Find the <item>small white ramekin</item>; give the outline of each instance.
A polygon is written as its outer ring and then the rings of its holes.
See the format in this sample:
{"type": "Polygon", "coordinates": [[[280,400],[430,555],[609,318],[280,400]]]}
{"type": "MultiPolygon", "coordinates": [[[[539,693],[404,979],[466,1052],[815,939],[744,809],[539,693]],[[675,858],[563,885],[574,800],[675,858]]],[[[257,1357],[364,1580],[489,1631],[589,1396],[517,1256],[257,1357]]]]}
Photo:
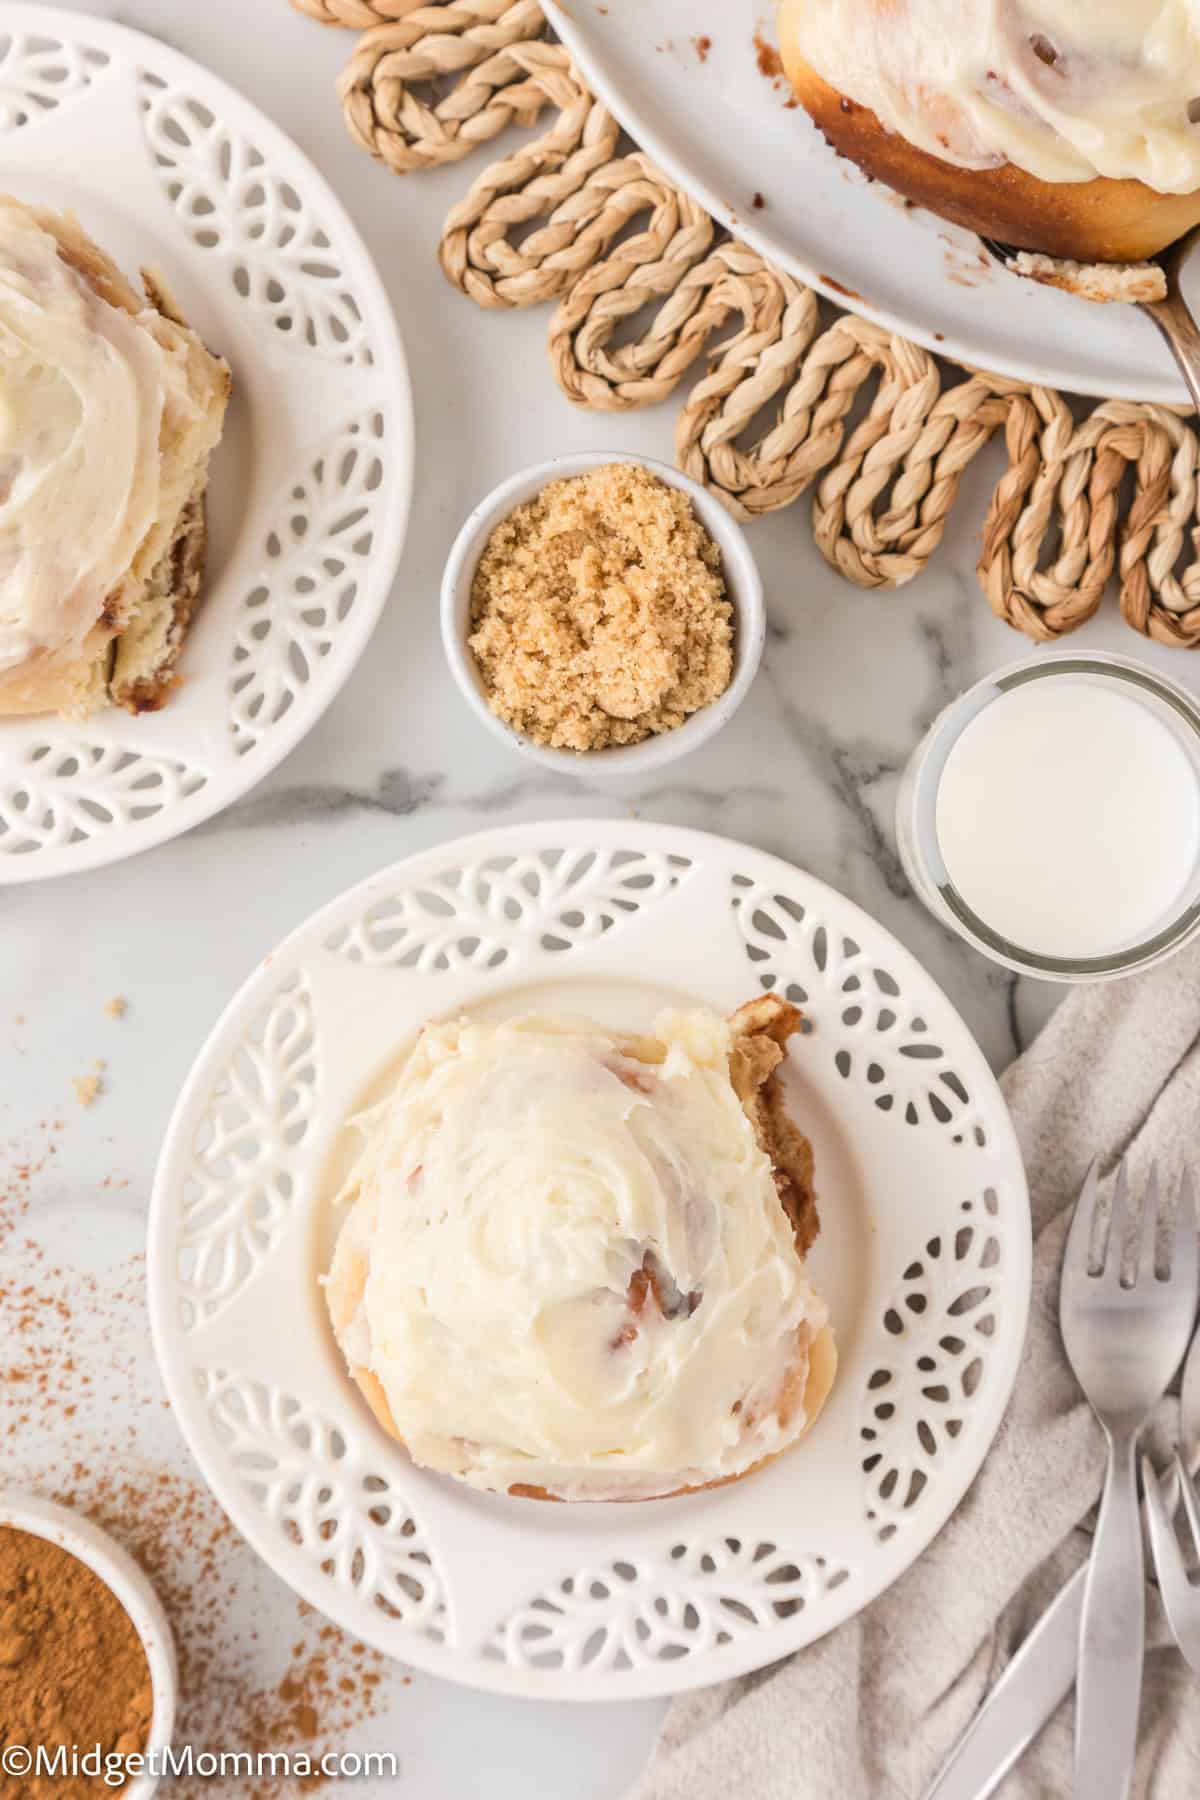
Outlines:
{"type": "Polygon", "coordinates": [[[715,496],[680,471],[644,456],[621,452],[594,452],[560,457],[520,472],[493,490],[468,517],[453,545],[444,572],[441,595],[441,627],[446,656],[457,685],[477,718],[492,734],[529,759],[559,771],[623,777],[648,773],[684,756],[712,738],[734,714],[752,684],[762,656],[765,637],[765,606],[761,578],[742,529],[715,496]],[[666,484],[688,494],[698,519],[719,547],[727,595],[734,609],[734,669],[730,685],[718,699],[690,716],[681,726],[628,746],[580,752],[537,745],[498,718],[489,707],[480,673],[468,644],[472,584],[479,560],[493,530],[508,514],[552,482],[612,464],[642,464],[666,484]]]}
{"type": "MultiPolygon", "coordinates": [[[[149,1579],[129,1554],[108,1534],[79,1513],[18,1490],[0,1489],[0,1526],[12,1527],[57,1544],[91,1569],[116,1597],[130,1618],[145,1652],[152,1685],[153,1705],[146,1752],[155,1752],[158,1761],[171,1743],[175,1717],[177,1690],[177,1664],[174,1642],[167,1617],[149,1579]]],[[[123,1800],[149,1800],[159,1785],[158,1777],[143,1773],[120,1790],[123,1800]]]]}

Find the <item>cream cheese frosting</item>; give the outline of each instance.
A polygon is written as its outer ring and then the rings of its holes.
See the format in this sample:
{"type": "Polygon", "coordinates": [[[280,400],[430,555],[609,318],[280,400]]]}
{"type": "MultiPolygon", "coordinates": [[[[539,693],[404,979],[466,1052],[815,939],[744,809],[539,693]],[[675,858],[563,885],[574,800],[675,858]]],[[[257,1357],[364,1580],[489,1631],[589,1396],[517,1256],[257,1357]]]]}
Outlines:
{"type": "Polygon", "coordinates": [[[831,87],[875,112],[883,124],[921,149],[965,168],[988,168],[1007,161],[1046,181],[1078,181],[1096,177],[1135,178],[1162,193],[1188,193],[1200,187],[1200,128],[1188,111],[1200,97],[1200,0],[953,0],[785,0],[788,30],[800,55],[831,87]]]}
{"type": "Polygon", "coordinates": [[[158,516],[160,496],[160,429],[169,408],[192,410],[185,367],[134,316],[109,302],[61,255],[57,238],[16,202],[0,201],[0,678],[41,654],[65,660],[78,656],[158,516]]]}
{"type": "Polygon", "coordinates": [[[796,1438],[806,1422],[802,1405],[781,1403],[803,1380],[808,1344],[826,1322],[826,1310],[808,1281],[763,1148],[729,1081],[730,1028],[717,1015],[701,1010],[660,1016],[655,1040],[632,1042],[586,1021],[531,1017],[500,1025],[463,1019],[425,1027],[388,1098],[358,1121],[364,1144],[344,1197],[353,1201],[327,1282],[346,1360],[379,1381],[398,1434],[416,1461],[493,1490],[526,1483],[577,1498],[644,1497],[740,1473],[796,1438]]]}

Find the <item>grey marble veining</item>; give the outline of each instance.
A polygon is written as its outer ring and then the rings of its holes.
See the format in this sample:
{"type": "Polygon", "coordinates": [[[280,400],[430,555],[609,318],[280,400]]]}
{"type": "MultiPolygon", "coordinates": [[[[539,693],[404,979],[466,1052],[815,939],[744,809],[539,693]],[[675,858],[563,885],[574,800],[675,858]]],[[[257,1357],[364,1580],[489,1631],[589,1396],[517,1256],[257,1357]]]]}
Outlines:
{"type": "MultiPolygon", "coordinates": [[[[434,260],[440,221],[490,152],[452,170],[397,181],[346,140],[332,86],[354,39],[318,28],[275,0],[250,9],[231,0],[93,0],[84,10],[139,26],[206,62],[279,119],[324,168],[373,247],[399,315],[412,361],[418,420],[418,483],[405,559],[385,618],[347,689],[304,743],[256,792],[188,837],[108,870],[0,893],[0,1138],[10,1159],[36,1149],[46,1121],[61,1120],[55,1157],[32,1181],[28,1214],[0,1250],[0,1270],[42,1279],[46,1267],[101,1319],[107,1289],[131,1277],[161,1132],[188,1066],[226,1000],[262,956],[309,912],[386,862],[483,826],[554,817],[626,816],[697,827],[746,840],[808,868],[871,911],[932,969],[999,1069],[1029,1041],[1059,993],[992,968],[935,923],[911,897],[896,852],[892,815],[899,773],[937,711],[988,668],[1024,655],[1030,647],[991,616],[973,578],[979,522],[1002,458],[997,446],[970,472],[941,550],[928,574],[898,593],[859,593],[838,580],[813,548],[806,501],[751,528],[769,594],[769,637],[764,668],[745,707],[716,742],[639,788],[547,774],[506,753],[466,712],[443,665],[436,622],[440,568],[460,520],[488,488],[518,467],[573,448],[625,448],[671,457],[673,407],[616,418],[576,412],[555,389],[545,358],[546,312],[484,315],[447,289],[434,260]],[[106,1062],[104,1096],[86,1112],[76,1105],[70,1083],[100,1057],[106,1062]],[[109,1019],[104,1002],[117,993],[129,999],[126,1018],[109,1019]]],[[[401,1751],[413,1800],[462,1800],[486,1763],[492,1796],[617,1800],[645,1754],[661,1708],[651,1703],[593,1709],[506,1702],[398,1671],[369,1741],[401,1751]]],[[[96,1353],[132,1372],[104,1387],[105,1404],[81,1424],[99,1458],[114,1429],[139,1420],[148,1453],[182,1470],[189,1456],[161,1400],[143,1317],[134,1311],[113,1344],[97,1326],[96,1353]]],[[[35,1431],[2,1436],[10,1395],[0,1392],[0,1474],[32,1482],[48,1476],[56,1446],[35,1431]]],[[[1200,666],[1134,640],[1110,605],[1076,642],[1136,652],[1200,686],[1200,666]]],[[[292,1601],[269,1577],[254,1588],[261,1678],[271,1679],[292,1601]]]]}

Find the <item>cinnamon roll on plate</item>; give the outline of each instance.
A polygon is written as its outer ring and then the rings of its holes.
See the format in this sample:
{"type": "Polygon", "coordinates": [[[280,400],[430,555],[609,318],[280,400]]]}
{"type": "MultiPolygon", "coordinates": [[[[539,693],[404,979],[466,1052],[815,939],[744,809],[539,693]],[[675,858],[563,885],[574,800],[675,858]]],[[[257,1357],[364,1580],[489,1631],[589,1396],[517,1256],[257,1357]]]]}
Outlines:
{"type": "Polygon", "coordinates": [[[207,549],[205,502],[210,455],[222,434],[231,373],[188,326],[161,276],[147,270],[136,287],[70,214],[40,210],[0,194],[0,717],[54,712],[80,718],[109,702],[136,714],[161,707],[176,683],[176,663],[202,588],[207,549]]]}
{"type": "Polygon", "coordinates": [[[1200,4],[1193,0],[902,0],[780,0],[778,27],[784,66],[800,101],[835,149],[911,200],[983,235],[1026,250],[1085,264],[1140,262],[1157,254],[1200,221],[1200,4]]]}
{"type": "Polygon", "coordinates": [[[830,1390],[837,1361],[826,1309],[807,1277],[804,1258],[819,1230],[810,1145],[787,1114],[778,1070],[801,1015],[775,996],[762,996],[725,1021],[706,1009],[661,1014],[652,1037],[623,1036],[586,1020],[530,1015],[501,1025],[461,1018],[425,1027],[388,1096],[358,1121],[363,1146],[342,1198],[350,1204],[324,1285],[331,1322],[351,1375],[379,1422],[419,1463],[483,1489],[548,1500],[646,1500],[736,1480],[797,1442],[811,1426],[830,1390]]]}

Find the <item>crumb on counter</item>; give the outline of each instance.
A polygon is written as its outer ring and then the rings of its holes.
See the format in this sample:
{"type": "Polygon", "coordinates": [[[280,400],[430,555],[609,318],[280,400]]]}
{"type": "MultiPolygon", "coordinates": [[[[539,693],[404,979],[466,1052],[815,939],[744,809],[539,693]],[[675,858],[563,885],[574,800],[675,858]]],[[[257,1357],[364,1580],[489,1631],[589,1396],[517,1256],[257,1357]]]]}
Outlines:
{"type": "Polygon", "coordinates": [[[109,999],[104,1006],[104,1011],[107,1016],[115,1019],[123,1017],[127,1010],[128,1003],[123,996],[118,995],[109,999]]]}
{"type": "Polygon", "coordinates": [[[470,649],[479,667],[491,709],[503,721],[541,745],[584,752],[631,744],[676,727],[725,692],[733,673],[733,608],[725,593],[718,548],[693,511],[690,499],[639,464],[612,464],[552,483],[498,524],[487,542],[472,584],[470,649]]]}
{"type": "Polygon", "coordinates": [[[78,1104],[85,1108],[91,1107],[102,1092],[102,1076],[98,1073],[91,1073],[86,1075],[74,1077],[72,1083],[78,1104]]]}

